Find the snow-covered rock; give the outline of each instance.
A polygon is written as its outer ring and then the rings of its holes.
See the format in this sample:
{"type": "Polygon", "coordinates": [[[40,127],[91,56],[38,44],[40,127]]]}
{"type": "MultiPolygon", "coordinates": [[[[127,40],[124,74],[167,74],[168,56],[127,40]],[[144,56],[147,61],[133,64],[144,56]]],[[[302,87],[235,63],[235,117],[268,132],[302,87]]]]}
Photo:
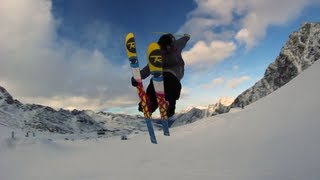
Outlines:
{"type": "Polygon", "coordinates": [[[137,134],[141,132],[146,132],[147,128],[143,117],[139,116],[133,116],[129,115],[100,112],[97,113],[89,110],[77,110],[75,109],[71,111],[62,109],[56,110],[51,107],[33,104],[23,104],[12,97],[6,89],[0,86],[0,125],[24,130],[25,131],[37,131],[50,132],[64,134],[73,134],[97,132],[103,131],[106,136],[114,136],[131,134],[132,133],[137,134]]]}
{"type": "Polygon", "coordinates": [[[211,104],[207,106],[195,107],[189,107],[179,113],[172,118],[176,120],[175,121],[172,126],[174,126],[174,127],[183,125],[195,122],[196,121],[205,117],[208,117],[228,112],[230,110],[230,106],[234,100],[233,98],[225,97],[221,97],[215,104],[211,104]]]}
{"type": "Polygon", "coordinates": [[[172,125],[172,127],[175,127],[187,124],[192,123],[204,117],[205,115],[206,110],[204,109],[199,109],[194,107],[194,108],[191,109],[182,113],[180,113],[176,114],[173,118],[175,121],[172,125]]]}
{"type": "Polygon", "coordinates": [[[264,77],[260,80],[252,87],[248,89],[241,94],[237,97],[231,107],[239,107],[247,105],[260,99],[261,98],[266,96],[279,88],[287,83],[299,74],[310,66],[316,61],[320,59],[320,23],[306,23],[301,26],[299,31],[291,34],[288,41],[282,49],[279,55],[274,62],[269,65],[265,72],[264,77]]]}
{"type": "Polygon", "coordinates": [[[227,97],[224,97],[220,98],[218,102],[214,104],[211,104],[209,105],[205,116],[208,117],[213,116],[219,114],[225,113],[229,111],[230,110],[230,106],[234,101],[234,99],[232,98],[227,97]]]}
{"type": "Polygon", "coordinates": [[[56,110],[50,107],[40,105],[30,104],[23,104],[14,98],[7,92],[5,88],[0,87],[0,124],[8,127],[23,129],[27,131],[29,130],[33,131],[33,130],[53,132],[60,133],[73,133],[90,132],[105,128],[101,124],[97,122],[83,111],[79,111],[75,110],[71,111],[60,109],[61,110],[56,110]]]}

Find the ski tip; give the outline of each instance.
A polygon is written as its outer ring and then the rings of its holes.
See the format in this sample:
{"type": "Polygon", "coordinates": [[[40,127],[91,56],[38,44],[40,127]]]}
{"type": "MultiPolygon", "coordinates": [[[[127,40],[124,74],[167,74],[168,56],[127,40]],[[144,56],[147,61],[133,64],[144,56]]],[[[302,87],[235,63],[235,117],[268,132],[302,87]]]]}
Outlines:
{"type": "Polygon", "coordinates": [[[134,38],[134,34],[131,32],[129,32],[126,36],[125,40],[126,42],[131,39],[134,38]]]}
{"type": "Polygon", "coordinates": [[[149,44],[147,54],[148,64],[151,72],[158,71],[162,72],[162,58],[163,60],[161,53],[159,44],[155,42],[153,42],[149,44]]]}
{"type": "Polygon", "coordinates": [[[148,47],[154,49],[160,49],[160,47],[158,43],[156,42],[151,42],[148,47]]]}
{"type": "Polygon", "coordinates": [[[125,44],[127,44],[127,42],[133,38],[134,41],[134,34],[131,32],[129,32],[126,36],[125,40],[125,44]]]}
{"type": "Polygon", "coordinates": [[[136,52],[135,39],[133,33],[128,33],[125,40],[125,44],[127,53],[127,55],[129,58],[129,59],[133,57],[136,57],[136,52]]]}
{"type": "Polygon", "coordinates": [[[130,36],[131,36],[131,37],[135,35],[131,32],[129,32],[128,34],[127,32],[127,37],[130,36]]]}

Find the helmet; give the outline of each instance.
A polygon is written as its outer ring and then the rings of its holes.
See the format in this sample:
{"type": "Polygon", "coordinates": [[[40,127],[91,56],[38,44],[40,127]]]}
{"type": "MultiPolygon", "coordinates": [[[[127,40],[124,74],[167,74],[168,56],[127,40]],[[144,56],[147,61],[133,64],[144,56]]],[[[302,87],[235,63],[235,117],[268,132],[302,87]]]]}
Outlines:
{"type": "Polygon", "coordinates": [[[169,34],[165,34],[160,37],[158,41],[159,47],[160,45],[161,50],[165,50],[167,51],[173,47],[175,41],[175,37],[172,34],[168,33],[169,34]]]}

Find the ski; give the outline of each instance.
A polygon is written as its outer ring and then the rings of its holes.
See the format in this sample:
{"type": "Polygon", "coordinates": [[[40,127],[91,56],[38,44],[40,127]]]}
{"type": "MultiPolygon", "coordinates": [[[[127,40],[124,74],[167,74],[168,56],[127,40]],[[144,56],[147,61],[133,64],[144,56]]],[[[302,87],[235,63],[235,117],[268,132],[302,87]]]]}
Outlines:
{"type": "Polygon", "coordinates": [[[138,83],[137,90],[139,98],[140,98],[143,111],[145,120],[149,134],[151,142],[155,144],[157,144],[157,142],[152,123],[151,122],[151,116],[147,105],[148,101],[148,97],[144,89],[141,77],[139,64],[137,56],[134,34],[132,33],[128,33],[125,40],[126,49],[132,72],[134,78],[138,83]]]}
{"type": "Polygon", "coordinates": [[[165,136],[170,136],[168,124],[168,120],[167,113],[166,114],[168,104],[167,103],[165,99],[165,95],[163,81],[162,57],[160,49],[160,47],[157,43],[153,42],[148,47],[147,55],[148,63],[149,68],[152,75],[152,78],[157,99],[158,107],[160,112],[161,120],[162,120],[163,132],[165,136]]]}

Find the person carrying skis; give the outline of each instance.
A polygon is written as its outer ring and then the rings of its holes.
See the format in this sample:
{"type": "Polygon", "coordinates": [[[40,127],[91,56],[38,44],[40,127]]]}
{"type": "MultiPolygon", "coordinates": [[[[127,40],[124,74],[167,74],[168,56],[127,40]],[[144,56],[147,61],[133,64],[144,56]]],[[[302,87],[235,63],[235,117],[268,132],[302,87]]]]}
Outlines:
{"type": "MultiPolygon", "coordinates": [[[[167,111],[167,116],[170,117],[175,114],[176,101],[180,98],[181,89],[182,87],[180,82],[184,75],[184,66],[185,64],[181,54],[183,49],[190,38],[191,35],[185,34],[180,38],[176,40],[172,34],[168,33],[161,36],[158,41],[163,59],[163,79],[165,95],[165,100],[169,103],[167,111]]],[[[153,113],[158,107],[155,91],[153,83],[151,79],[148,87],[146,93],[149,98],[149,102],[148,106],[150,113],[153,113]]],[[[140,71],[141,75],[142,80],[146,78],[150,75],[150,70],[148,64],[140,71]]],[[[137,87],[138,83],[132,76],[131,81],[132,86],[137,87]]],[[[138,110],[142,112],[142,107],[140,101],[138,110]]]]}

